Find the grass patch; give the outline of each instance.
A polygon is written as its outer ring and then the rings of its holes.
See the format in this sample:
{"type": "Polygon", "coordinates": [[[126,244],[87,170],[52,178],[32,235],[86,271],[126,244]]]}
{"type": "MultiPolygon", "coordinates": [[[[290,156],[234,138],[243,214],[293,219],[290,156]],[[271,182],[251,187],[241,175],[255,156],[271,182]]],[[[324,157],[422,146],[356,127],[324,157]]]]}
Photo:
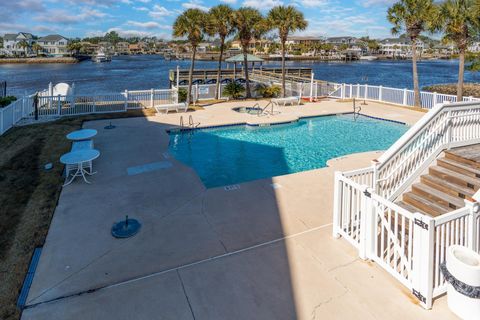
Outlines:
{"type": "Polygon", "coordinates": [[[65,137],[67,133],[82,128],[83,121],[144,116],[150,116],[155,114],[154,110],[132,110],[128,112],[97,115],[90,115],[73,118],[65,118],[52,122],[13,128],[0,138],[0,196],[0,319],[20,319],[20,312],[16,307],[16,301],[22,285],[34,248],[43,245],[60,193],[63,182],[63,166],[59,161],[60,156],[70,150],[71,144],[65,137]],[[43,165],[51,161],[54,165],[52,170],[47,172],[43,170],[43,165]]]}

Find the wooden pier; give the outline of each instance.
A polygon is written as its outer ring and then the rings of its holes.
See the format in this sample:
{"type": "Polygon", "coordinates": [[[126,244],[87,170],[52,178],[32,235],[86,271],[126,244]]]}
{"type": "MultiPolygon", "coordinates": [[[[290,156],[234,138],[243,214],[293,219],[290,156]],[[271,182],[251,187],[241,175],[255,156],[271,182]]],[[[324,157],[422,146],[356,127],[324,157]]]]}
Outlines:
{"type": "MultiPolygon", "coordinates": [[[[193,83],[204,84],[215,83],[217,76],[217,69],[198,69],[193,71],[193,83]]],[[[311,80],[312,68],[286,68],[285,71],[287,77],[292,77],[311,80]]],[[[243,68],[238,68],[236,69],[222,69],[221,77],[222,81],[227,79],[232,80],[245,78],[243,68]]],[[[188,84],[189,74],[189,69],[180,69],[178,72],[180,85],[188,84]]],[[[281,77],[282,69],[280,68],[265,68],[257,69],[256,67],[255,71],[261,71],[281,77]]],[[[170,87],[177,83],[177,70],[170,70],[169,75],[170,87]]]]}

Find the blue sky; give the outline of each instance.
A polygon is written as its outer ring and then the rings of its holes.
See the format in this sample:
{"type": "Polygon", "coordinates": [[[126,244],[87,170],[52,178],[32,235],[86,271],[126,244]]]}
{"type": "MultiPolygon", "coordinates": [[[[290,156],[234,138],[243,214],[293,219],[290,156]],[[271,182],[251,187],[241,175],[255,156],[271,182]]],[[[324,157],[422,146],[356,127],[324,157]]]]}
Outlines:
{"type": "Polygon", "coordinates": [[[304,13],[309,23],[309,28],[298,35],[325,36],[337,36],[348,35],[377,37],[381,38],[390,36],[390,26],[385,17],[387,7],[396,1],[393,0],[242,0],[121,0],[0,0],[0,34],[21,31],[29,32],[39,35],[58,33],[68,37],[79,37],[101,35],[108,31],[114,30],[125,36],[139,35],[144,36],[155,36],[171,39],[171,26],[176,16],[184,10],[190,8],[199,8],[207,10],[212,6],[225,2],[235,8],[242,6],[249,6],[254,7],[265,13],[273,6],[281,4],[290,4],[295,6],[304,13]]]}

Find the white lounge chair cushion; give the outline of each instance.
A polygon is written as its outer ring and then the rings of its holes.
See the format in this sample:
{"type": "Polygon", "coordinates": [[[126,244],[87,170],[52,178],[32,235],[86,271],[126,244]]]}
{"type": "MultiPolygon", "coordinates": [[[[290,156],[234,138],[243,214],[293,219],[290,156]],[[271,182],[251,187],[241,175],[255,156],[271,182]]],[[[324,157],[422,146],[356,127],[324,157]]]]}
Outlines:
{"type": "Polygon", "coordinates": [[[285,106],[287,104],[292,104],[290,105],[297,104],[297,106],[300,102],[300,97],[287,97],[283,98],[275,98],[271,100],[274,104],[280,105],[280,104],[285,106]]]}
{"type": "Polygon", "coordinates": [[[188,108],[186,103],[176,103],[174,104],[158,105],[154,107],[157,112],[157,113],[161,113],[163,111],[166,113],[168,113],[168,111],[174,110],[178,112],[181,111],[186,112],[188,108]]]}

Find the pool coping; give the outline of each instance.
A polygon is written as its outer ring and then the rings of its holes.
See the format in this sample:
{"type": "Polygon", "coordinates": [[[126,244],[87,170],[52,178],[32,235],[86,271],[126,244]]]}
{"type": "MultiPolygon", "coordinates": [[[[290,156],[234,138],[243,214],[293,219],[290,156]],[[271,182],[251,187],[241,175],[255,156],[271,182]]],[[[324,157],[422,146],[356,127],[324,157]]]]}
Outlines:
{"type": "MultiPolygon", "coordinates": [[[[171,127],[166,129],[167,134],[174,134],[180,132],[184,132],[197,130],[223,128],[239,126],[262,127],[266,127],[280,125],[290,124],[295,123],[303,119],[308,119],[322,117],[343,115],[354,114],[354,112],[341,112],[339,113],[335,113],[315,115],[296,117],[295,119],[291,120],[276,122],[275,121],[271,122],[259,123],[241,122],[226,124],[211,125],[207,126],[189,127],[171,127]]],[[[404,122],[378,117],[373,116],[362,113],[357,113],[357,114],[368,118],[390,122],[403,125],[408,126],[408,124],[404,122]]]]}

